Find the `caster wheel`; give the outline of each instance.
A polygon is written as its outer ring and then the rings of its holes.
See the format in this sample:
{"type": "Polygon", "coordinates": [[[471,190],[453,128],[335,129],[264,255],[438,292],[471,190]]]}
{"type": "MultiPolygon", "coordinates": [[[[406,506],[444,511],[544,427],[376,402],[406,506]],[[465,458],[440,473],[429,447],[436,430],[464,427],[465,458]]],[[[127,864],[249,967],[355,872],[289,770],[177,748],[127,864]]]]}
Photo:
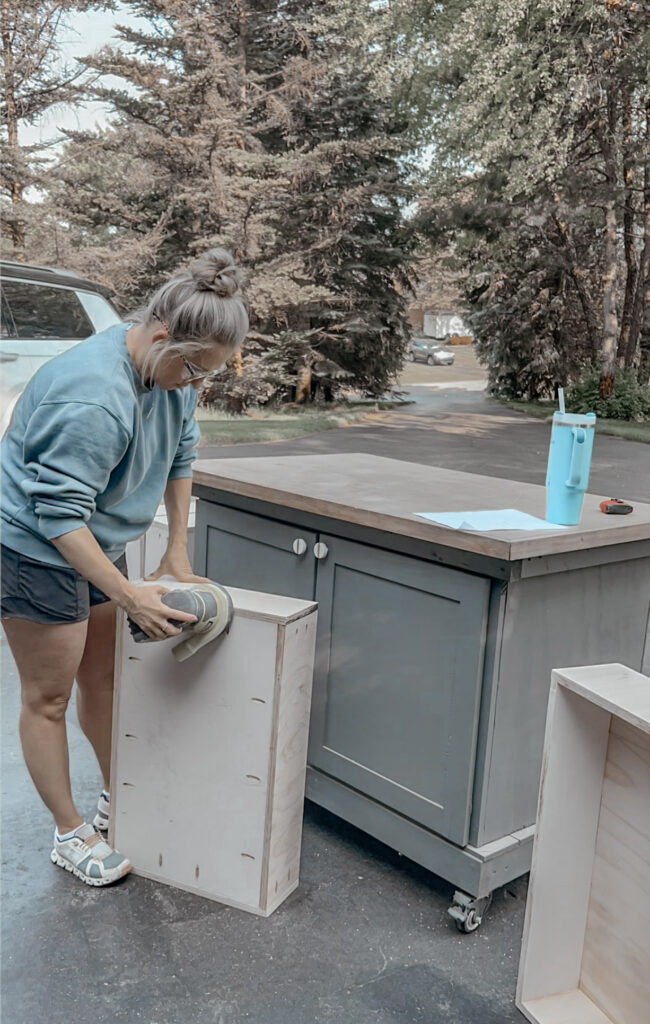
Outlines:
{"type": "Polygon", "coordinates": [[[483,918],[477,916],[476,911],[472,909],[467,914],[462,921],[457,919],[455,923],[458,930],[464,933],[471,933],[478,929],[483,918]]]}
{"type": "Polygon", "coordinates": [[[457,929],[463,933],[472,933],[478,929],[492,901],[492,894],[482,898],[474,898],[460,891],[455,891],[452,905],[448,911],[449,916],[453,919],[457,929]]]}

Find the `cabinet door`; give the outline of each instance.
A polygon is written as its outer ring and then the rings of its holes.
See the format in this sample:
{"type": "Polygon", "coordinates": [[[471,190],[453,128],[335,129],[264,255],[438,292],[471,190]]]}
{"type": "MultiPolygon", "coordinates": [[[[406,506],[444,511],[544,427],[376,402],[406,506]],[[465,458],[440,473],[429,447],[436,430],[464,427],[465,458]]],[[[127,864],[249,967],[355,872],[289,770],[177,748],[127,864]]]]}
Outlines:
{"type": "Polygon", "coordinates": [[[258,516],[204,501],[198,501],[195,540],[195,570],[224,585],[310,600],[314,598],[316,563],[313,550],[316,539],[315,533],[258,516]],[[296,554],[293,547],[296,540],[304,541],[304,553],[296,554]]]}
{"type": "Polygon", "coordinates": [[[319,603],[317,655],[312,710],[309,759],[312,765],[459,844],[467,842],[489,588],[488,579],[372,547],[320,535],[328,553],[318,564],[316,599],[319,603]]]}

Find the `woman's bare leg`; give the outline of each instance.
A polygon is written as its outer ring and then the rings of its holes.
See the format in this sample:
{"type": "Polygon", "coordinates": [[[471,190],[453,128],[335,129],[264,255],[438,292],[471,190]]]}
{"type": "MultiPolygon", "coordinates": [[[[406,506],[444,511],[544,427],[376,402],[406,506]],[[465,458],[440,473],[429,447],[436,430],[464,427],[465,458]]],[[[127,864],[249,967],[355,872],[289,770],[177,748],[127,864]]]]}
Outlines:
{"type": "Polygon", "coordinates": [[[34,623],[25,619],[4,619],[3,625],[21,679],[21,709],[19,729],[24,758],[31,777],[42,799],[52,814],[60,834],[76,829],[83,821],[76,809],[71,794],[65,714],[76,673],[85,647],[87,622],[50,625],[34,623]]]}
{"type": "Polygon", "coordinates": [[[91,607],[85,649],[77,673],[77,712],[80,726],[93,747],[101,769],[105,790],[110,791],[110,771],[115,642],[116,606],[113,602],[105,602],[91,607]]]}

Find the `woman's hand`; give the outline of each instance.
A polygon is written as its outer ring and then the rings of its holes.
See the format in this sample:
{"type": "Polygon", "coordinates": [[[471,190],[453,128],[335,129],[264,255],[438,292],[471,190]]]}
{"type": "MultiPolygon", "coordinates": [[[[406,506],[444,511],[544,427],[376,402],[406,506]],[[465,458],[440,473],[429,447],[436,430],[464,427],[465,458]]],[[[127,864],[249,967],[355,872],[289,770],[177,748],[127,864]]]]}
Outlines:
{"type": "Polygon", "coordinates": [[[196,583],[208,581],[206,577],[197,576],[193,572],[185,547],[180,548],[168,548],[157,570],[145,578],[149,580],[158,579],[162,576],[171,576],[179,582],[196,583]]]}
{"type": "Polygon", "coordinates": [[[181,629],[171,625],[173,621],[193,622],[197,621],[195,615],[168,607],[162,601],[162,596],[167,593],[169,588],[161,586],[135,587],[130,588],[129,600],[124,605],[129,617],[139,625],[150,638],[157,639],[175,636],[181,633],[181,629]]]}

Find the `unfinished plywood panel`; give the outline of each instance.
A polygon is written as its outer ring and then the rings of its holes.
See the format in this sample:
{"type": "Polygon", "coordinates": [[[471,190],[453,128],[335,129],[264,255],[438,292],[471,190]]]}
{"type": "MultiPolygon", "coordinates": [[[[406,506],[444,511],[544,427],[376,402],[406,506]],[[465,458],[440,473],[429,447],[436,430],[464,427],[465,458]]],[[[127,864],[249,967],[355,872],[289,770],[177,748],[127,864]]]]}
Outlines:
{"type": "Polygon", "coordinates": [[[560,994],[529,1002],[524,1012],[528,1019],[534,1021],[542,1021],[546,1024],[611,1024],[611,1019],[596,1007],[592,1001],[579,990],[560,994]]]}
{"type": "Polygon", "coordinates": [[[278,648],[279,671],[276,677],[276,689],[283,698],[275,700],[268,796],[269,806],[265,827],[265,842],[268,852],[262,875],[262,907],[269,914],[298,883],[303,811],[311,697],[311,668],[314,656],[315,630],[315,614],[289,624],[283,631],[278,648]]]}
{"type": "Polygon", "coordinates": [[[266,916],[298,885],[306,754],[317,609],[314,603],[231,589],[235,613],[230,633],[206,646],[180,666],[170,655],[176,639],[135,645],[123,620],[118,631],[113,746],[111,835],[115,846],[131,858],[136,873],[266,916]]]}
{"type": "Polygon", "coordinates": [[[549,707],[536,838],[527,907],[516,1003],[529,1021],[540,1024],[647,1024],[650,990],[650,679],[621,665],[584,667],[554,672],[549,707]]]}
{"type": "Polygon", "coordinates": [[[647,1024],[650,1014],[650,736],[612,716],[595,848],[592,880],[581,974],[581,988],[616,1021],[616,1014],[628,1024],[647,1024]]]}

